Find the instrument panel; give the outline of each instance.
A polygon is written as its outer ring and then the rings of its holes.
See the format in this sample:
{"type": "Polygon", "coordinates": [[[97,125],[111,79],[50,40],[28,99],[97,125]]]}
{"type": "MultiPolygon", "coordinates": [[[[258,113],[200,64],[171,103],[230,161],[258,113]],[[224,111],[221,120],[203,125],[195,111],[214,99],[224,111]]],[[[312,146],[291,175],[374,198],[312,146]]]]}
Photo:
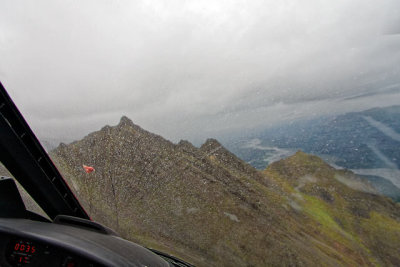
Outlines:
{"type": "Polygon", "coordinates": [[[22,266],[26,264],[30,264],[35,262],[36,258],[34,257],[36,256],[38,247],[37,246],[34,242],[32,242],[20,239],[16,239],[9,242],[8,246],[6,250],[6,256],[9,263],[13,266],[22,266]]]}
{"type": "Polygon", "coordinates": [[[10,235],[2,235],[1,240],[3,246],[5,243],[4,258],[8,265],[14,267],[33,266],[37,267],[42,266],[58,266],[65,267],[88,266],[86,267],[105,266],[103,265],[87,259],[63,248],[54,246],[40,242],[34,241],[30,239],[14,237],[10,235]]]}
{"type": "Polygon", "coordinates": [[[166,267],[171,265],[168,262],[149,250],[132,242],[123,239],[117,236],[66,225],[34,221],[25,219],[16,219],[0,218],[0,267],[47,267],[51,266],[58,267],[73,267],[134,266],[155,266],[166,267]]]}

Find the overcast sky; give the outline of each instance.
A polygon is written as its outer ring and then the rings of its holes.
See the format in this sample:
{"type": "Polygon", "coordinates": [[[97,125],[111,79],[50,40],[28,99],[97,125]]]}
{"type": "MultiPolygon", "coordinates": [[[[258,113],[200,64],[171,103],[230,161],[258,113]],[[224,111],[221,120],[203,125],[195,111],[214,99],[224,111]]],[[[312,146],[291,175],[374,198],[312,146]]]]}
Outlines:
{"type": "Polygon", "coordinates": [[[109,0],[77,1],[31,1],[1,0],[0,5],[0,79],[34,130],[40,138],[79,138],[107,124],[114,126],[122,115],[126,115],[139,125],[174,141],[185,139],[196,142],[207,137],[219,136],[223,133],[247,131],[301,118],[367,109],[373,107],[400,104],[400,0],[373,0],[241,1],[173,1],[113,1],[109,0]]]}

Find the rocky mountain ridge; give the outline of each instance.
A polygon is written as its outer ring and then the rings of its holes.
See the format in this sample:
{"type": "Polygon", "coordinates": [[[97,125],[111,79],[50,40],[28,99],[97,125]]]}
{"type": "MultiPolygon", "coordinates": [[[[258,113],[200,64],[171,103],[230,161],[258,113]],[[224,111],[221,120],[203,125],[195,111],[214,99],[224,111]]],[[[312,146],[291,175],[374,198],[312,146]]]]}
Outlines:
{"type": "Polygon", "coordinates": [[[350,171],[336,170],[318,158],[301,152],[271,165],[264,171],[258,171],[224,148],[217,140],[208,139],[199,149],[186,140],[175,144],[134,124],[124,116],[116,127],[106,126],[78,141],[67,145],[63,144],[51,152],[52,158],[77,196],[94,219],[115,229],[124,237],[144,245],[173,254],[199,266],[311,266],[323,263],[328,266],[383,265],[400,265],[400,257],[397,252],[400,240],[400,206],[387,198],[377,195],[369,185],[360,180],[350,171]],[[94,166],[97,171],[87,175],[82,168],[82,164],[94,166]]]}

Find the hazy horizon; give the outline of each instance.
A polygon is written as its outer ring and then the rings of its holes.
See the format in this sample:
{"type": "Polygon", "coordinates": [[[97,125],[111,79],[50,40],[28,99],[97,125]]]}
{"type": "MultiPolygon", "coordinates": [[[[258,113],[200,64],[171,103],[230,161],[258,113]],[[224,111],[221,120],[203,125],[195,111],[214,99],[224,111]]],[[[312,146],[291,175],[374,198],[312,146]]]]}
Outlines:
{"type": "Polygon", "coordinates": [[[244,132],[295,120],[396,105],[400,102],[400,1],[328,1],[324,3],[314,0],[306,3],[266,1],[200,1],[140,1],[136,2],[126,1],[13,1],[5,0],[0,5],[0,79],[39,138],[76,140],[104,126],[117,124],[122,115],[126,115],[136,124],[173,141],[184,139],[197,143],[208,137],[244,132]]]}

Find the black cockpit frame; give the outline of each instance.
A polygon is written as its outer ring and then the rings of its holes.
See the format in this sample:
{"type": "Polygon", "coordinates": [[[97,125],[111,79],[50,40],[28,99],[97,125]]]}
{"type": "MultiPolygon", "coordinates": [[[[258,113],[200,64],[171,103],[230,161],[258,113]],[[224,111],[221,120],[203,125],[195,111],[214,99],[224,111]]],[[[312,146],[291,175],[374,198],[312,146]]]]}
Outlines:
{"type": "Polygon", "coordinates": [[[88,215],[79,202],[55,166],[10,97],[3,86],[0,81],[0,161],[46,213],[50,218],[54,220],[56,216],[61,214],[73,216],[85,219],[90,219],[88,215]]]}

